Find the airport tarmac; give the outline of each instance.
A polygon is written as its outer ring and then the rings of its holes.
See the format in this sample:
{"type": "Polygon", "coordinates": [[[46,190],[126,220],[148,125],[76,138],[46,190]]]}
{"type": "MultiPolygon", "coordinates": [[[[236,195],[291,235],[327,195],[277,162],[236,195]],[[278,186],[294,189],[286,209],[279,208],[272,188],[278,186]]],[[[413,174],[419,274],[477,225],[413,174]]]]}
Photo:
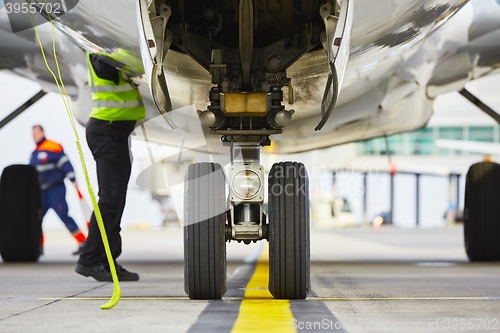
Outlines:
{"type": "Polygon", "coordinates": [[[0,332],[169,332],[290,331],[311,332],[315,331],[354,332],[487,332],[500,330],[500,263],[469,263],[464,253],[462,228],[457,226],[438,229],[356,228],[311,231],[311,293],[307,300],[291,301],[271,299],[267,288],[267,267],[264,243],[246,245],[233,243],[228,244],[228,291],[222,301],[189,301],[183,290],[182,229],[175,227],[159,229],[123,229],[124,252],[119,261],[128,269],[140,273],[140,282],[121,283],[122,301],[112,310],[99,309],[112,295],[112,284],[99,282],[77,275],[73,270],[77,258],[70,255],[76,246],[65,229],[45,230],[46,246],[44,255],[37,264],[0,264],[0,332]]]}

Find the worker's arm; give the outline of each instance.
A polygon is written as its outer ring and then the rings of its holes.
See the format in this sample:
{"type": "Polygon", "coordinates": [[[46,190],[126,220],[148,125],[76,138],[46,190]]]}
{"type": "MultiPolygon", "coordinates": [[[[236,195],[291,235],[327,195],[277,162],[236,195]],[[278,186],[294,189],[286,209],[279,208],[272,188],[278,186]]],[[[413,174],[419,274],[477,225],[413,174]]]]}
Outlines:
{"type": "Polygon", "coordinates": [[[67,178],[76,186],[76,177],[73,166],[72,165],[67,156],[62,152],[61,156],[59,160],[56,165],[58,169],[59,168],[65,176],[67,178]]]}
{"type": "Polygon", "coordinates": [[[114,60],[106,56],[95,54],[90,54],[90,61],[92,65],[97,76],[103,79],[109,80],[114,82],[115,84],[119,84],[119,70],[114,66],[109,63],[114,60]]]}

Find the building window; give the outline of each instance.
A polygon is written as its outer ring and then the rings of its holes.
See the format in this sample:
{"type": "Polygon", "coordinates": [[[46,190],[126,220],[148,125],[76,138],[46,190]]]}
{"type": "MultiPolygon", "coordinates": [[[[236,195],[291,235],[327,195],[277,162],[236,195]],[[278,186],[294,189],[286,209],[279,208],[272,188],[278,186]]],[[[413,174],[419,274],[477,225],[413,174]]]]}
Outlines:
{"type": "MultiPolygon", "coordinates": [[[[500,127],[489,126],[461,127],[446,127],[429,127],[413,132],[395,135],[388,137],[390,152],[393,155],[455,155],[472,154],[466,152],[450,150],[451,149],[439,149],[435,147],[435,139],[460,140],[465,140],[487,142],[499,142],[500,127]]],[[[385,139],[382,137],[356,143],[356,150],[358,155],[387,155],[385,139]]]]}

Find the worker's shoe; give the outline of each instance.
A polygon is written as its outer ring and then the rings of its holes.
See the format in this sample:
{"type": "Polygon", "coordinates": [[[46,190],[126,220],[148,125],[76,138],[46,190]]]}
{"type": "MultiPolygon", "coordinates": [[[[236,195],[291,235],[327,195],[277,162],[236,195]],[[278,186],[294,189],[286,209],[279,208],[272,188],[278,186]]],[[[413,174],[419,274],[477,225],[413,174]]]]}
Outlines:
{"type": "Polygon", "coordinates": [[[111,273],[105,270],[103,265],[91,267],[84,266],[79,264],[77,264],[75,268],[75,272],[86,277],[93,277],[95,280],[103,282],[112,282],[112,278],[111,273]]]}
{"type": "Polygon", "coordinates": [[[85,241],[81,243],[80,243],[78,248],[74,253],[73,251],[73,255],[81,255],[79,254],[83,253],[85,245],[85,241]]]}
{"type": "Polygon", "coordinates": [[[116,270],[117,270],[117,274],[119,281],[138,281],[139,279],[139,275],[136,273],[127,271],[127,270],[120,265],[117,265],[116,270]]]}

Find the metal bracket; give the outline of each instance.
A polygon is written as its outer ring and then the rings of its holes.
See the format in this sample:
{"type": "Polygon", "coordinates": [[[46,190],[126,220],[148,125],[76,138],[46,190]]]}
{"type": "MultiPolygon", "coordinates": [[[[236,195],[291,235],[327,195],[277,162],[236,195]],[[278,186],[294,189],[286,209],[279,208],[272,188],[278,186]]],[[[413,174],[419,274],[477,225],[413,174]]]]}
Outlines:
{"type": "Polygon", "coordinates": [[[155,39],[157,52],[155,60],[156,60],[156,64],[162,64],[168,50],[173,40],[173,37],[170,31],[166,29],[169,19],[171,15],[171,8],[165,4],[161,4],[159,7],[159,15],[151,19],[151,23],[155,39]]]}
{"type": "Polygon", "coordinates": [[[152,92],[154,101],[157,106],[160,113],[164,114],[172,109],[172,105],[163,69],[163,62],[173,40],[172,33],[166,29],[168,21],[171,15],[171,8],[163,3],[159,7],[159,15],[150,20],[154,36],[155,37],[156,49],[155,63],[153,68],[152,85],[152,92]]]}
{"type": "Polygon", "coordinates": [[[342,0],[338,16],[335,16],[331,3],[325,3],[320,9],[320,13],[325,25],[325,31],[321,36],[321,41],[327,53],[330,71],[321,106],[322,118],[315,130],[320,130],[328,120],[337,102],[340,90],[346,70],[350,52],[350,44],[352,32],[353,18],[354,0],[342,0]]]}
{"type": "Polygon", "coordinates": [[[253,241],[263,239],[263,230],[261,224],[257,224],[249,222],[242,222],[239,224],[233,225],[232,230],[231,239],[239,241],[253,241]]]}

